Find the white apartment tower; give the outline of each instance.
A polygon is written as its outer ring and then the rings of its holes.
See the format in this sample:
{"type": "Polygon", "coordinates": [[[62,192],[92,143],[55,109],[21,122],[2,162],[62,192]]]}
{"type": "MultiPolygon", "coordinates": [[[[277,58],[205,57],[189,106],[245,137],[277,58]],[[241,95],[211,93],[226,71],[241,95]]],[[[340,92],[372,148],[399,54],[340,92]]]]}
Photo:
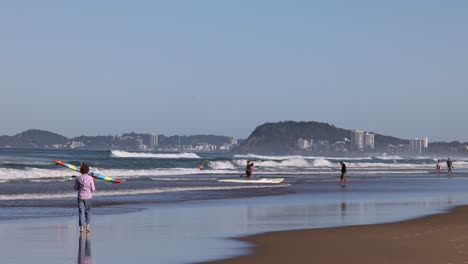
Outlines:
{"type": "Polygon", "coordinates": [[[364,131],[354,130],[352,131],[351,132],[351,147],[353,151],[357,151],[361,152],[364,151],[364,131]]]}
{"type": "Polygon", "coordinates": [[[157,149],[158,145],[158,134],[155,132],[154,132],[150,134],[149,147],[149,148],[155,150],[153,149],[157,149]]]}
{"type": "Polygon", "coordinates": [[[425,140],[417,139],[412,139],[414,140],[410,140],[410,142],[409,151],[414,154],[421,154],[424,147],[425,140]]]}
{"type": "Polygon", "coordinates": [[[364,150],[367,151],[373,151],[375,147],[375,145],[374,134],[368,133],[366,132],[364,135],[364,150]]]}
{"type": "Polygon", "coordinates": [[[428,148],[429,141],[428,137],[426,137],[422,140],[424,140],[424,143],[423,148],[426,149],[428,148]]]}

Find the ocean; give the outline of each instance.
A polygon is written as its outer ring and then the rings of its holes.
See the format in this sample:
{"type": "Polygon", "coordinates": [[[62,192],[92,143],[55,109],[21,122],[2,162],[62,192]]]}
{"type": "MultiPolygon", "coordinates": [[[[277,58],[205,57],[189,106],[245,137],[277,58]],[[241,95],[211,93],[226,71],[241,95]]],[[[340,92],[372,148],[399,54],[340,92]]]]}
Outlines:
{"type": "MultiPolygon", "coordinates": [[[[112,184],[97,180],[93,202],[95,207],[102,207],[99,213],[110,213],[129,212],[129,208],[122,209],[114,205],[129,204],[158,203],[257,196],[282,195],[300,190],[313,188],[317,183],[325,181],[338,181],[340,173],[339,161],[344,161],[348,168],[348,176],[351,181],[371,180],[408,179],[423,179],[438,177],[435,173],[436,157],[413,157],[409,158],[384,154],[364,157],[346,158],[311,156],[283,156],[245,155],[206,153],[178,153],[132,152],[114,150],[98,151],[71,150],[1,149],[0,154],[0,207],[4,209],[0,219],[32,218],[75,214],[76,194],[73,190],[74,177],[80,174],[57,165],[52,161],[56,159],[78,165],[82,162],[89,164],[92,171],[123,180],[122,184],[112,184]],[[217,182],[218,179],[237,179],[244,172],[247,159],[255,163],[254,177],[259,178],[286,178],[283,184],[250,184],[217,182]],[[197,169],[200,162],[206,164],[203,170],[197,169]]],[[[462,177],[468,169],[468,159],[454,159],[455,172],[452,177],[462,177]]]]}
{"type": "Polygon", "coordinates": [[[348,158],[309,156],[273,156],[195,153],[171,153],[108,151],[2,149],[0,154],[0,232],[3,238],[0,244],[0,253],[5,263],[75,263],[82,252],[81,241],[78,236],[76,194],[73,190],[75,172],[54,164],[55,159],[79,165],[81,161],[88,163],[93,171],[124,180],[119,185],[97,180],[92,209],[92,257],[96,263],[192,263],[229,257],[251,252],[251,245],[228,238],[274,231],[383,223],[403,220],[445,211],[455,206],[468,204],[468,159],[453,157],[454,174],[448,176],[443,165],[441,174],[437,176],[435,168],[437,157],[406,157],[383,155],[348,158]],[[239,179],[247,160],[255,162],[254,178],[285,178],[282,184],[248,184],[219,182],[218,179],[239,179]],[[348,168],[349,185],[343,189],[337,185],[340,175],[340,161],[344,161],[348,168]],[[196,168],[201,161],[206,165],[204,171],[196,168]],[[25,247],[29,253],[24,255],[25,247]]]}

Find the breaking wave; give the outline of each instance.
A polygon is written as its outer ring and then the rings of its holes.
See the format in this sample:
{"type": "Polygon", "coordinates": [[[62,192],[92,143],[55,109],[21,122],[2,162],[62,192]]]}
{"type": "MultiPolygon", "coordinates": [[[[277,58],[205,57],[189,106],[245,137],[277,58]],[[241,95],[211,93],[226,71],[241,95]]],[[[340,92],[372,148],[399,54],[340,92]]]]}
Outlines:
{"type": "Polygon", "coordinates": [[[112,157],[123,158],[147,158],[168,159],[201,159],[199,158],[201,157],[194,153],[161,153],[131,152],[115,150],[111,150],[111,155],[112,157]]]}
{"type": "MultiPolygon", "coordinates": [[[[114,190],[110,191],[97,191],[92,195],[97,197],[102,196],[134,195],[143,194],[152,194],[173,192],[196,191],[202,191],[225,190],[243,189],[266,188],[277,188],[286,187],[290,184],[276,184],[274,185],[266,185],[234,186],[217,186],[207,187],[209,186],[201,187],[175,187],[165,188],[143,189],[114,190]]],[[[76,197],[76,193],[72,192],[65,193],[61,193],[43,194],[38,193],[16,194],[0,195],[0,200],[35,200],[71,198],[76,197]]]]}

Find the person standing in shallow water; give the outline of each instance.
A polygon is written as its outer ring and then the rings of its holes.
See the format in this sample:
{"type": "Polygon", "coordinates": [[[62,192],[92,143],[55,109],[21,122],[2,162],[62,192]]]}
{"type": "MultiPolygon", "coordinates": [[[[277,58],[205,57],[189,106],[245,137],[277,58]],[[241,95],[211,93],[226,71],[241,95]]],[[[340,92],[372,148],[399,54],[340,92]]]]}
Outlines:
{"type": "Polygon", "coordinates": [[[251,162],[247,167],[247,177],[250,181],[253,177],[253,175],[254,163],[251,162]]]}
{"type": "Polygon", "coordinates": [[[436,166],[437,174],[440,175],[441,166],[440,163],[440,159],[438,159],[437,162],[436,166]]]}
{"type": "Polygon", "coordinates": [[[452,160],[451,162],[450,158],[448,158],[446,163],[447,163],[448,176],[449,175],[453,174],[452,173],[453,166],[452,165],[452,160]]]}
{"type": "Polygon", "coordinates": [[[77,177],[75,182],[74,189],[76,191],[78,191],[78,198],[77,198],[79,213],[79,227],[80,233],[82,233],[86,224],[86,231],[90,233],[90,226],[91,202],[92,194],[95,190],[94,180],[91,176],[87,174],[89,171],[89,166],[82,162],[80,169],[81,176],[77,177]]]}
{"type": "Polygon", "coordinates": [[[247,160],[246,163],[245,173],[240,175],[240,177],[243,177],[245,175],[248,177],[246,178],[250,178],[252,170],[251,172],[250,168],[250,164],[251,164],[250,160],[247,160]]]}
{"type": "Polygon", "coordinates": [[[346,164],[344,162],[340,162],[341,166],[341,176],[340,181],[338,185],[341,185],[344,180],[345,185],[347,185],[346,173],[347,171],[346,164]]]}

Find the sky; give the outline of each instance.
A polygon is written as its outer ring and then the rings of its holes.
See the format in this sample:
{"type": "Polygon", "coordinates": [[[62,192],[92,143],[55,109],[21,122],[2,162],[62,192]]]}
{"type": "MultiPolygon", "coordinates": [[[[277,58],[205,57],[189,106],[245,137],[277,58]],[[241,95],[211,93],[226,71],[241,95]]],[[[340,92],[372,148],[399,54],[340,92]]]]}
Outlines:
{"type": "Polygon", "coordinates": [[[31,128],[47,130],[70,137],[82,135],[112,135],[127,132],[149,133],[154,131],[166,135],[214,134],[245,138],[258,126],[264,123],[290,120],[326,122],[342,128],[363,130],[410,139],[428,136],[431,141],[468,141],[468,15],[468,1],[461,0],[443,1],[424,0],[404,1],[343,0],[305,1],[244,0],[222,1],[217,0],[169,1],[51,1],[0,1],[0,135],[12,135],[31,128]]]}

